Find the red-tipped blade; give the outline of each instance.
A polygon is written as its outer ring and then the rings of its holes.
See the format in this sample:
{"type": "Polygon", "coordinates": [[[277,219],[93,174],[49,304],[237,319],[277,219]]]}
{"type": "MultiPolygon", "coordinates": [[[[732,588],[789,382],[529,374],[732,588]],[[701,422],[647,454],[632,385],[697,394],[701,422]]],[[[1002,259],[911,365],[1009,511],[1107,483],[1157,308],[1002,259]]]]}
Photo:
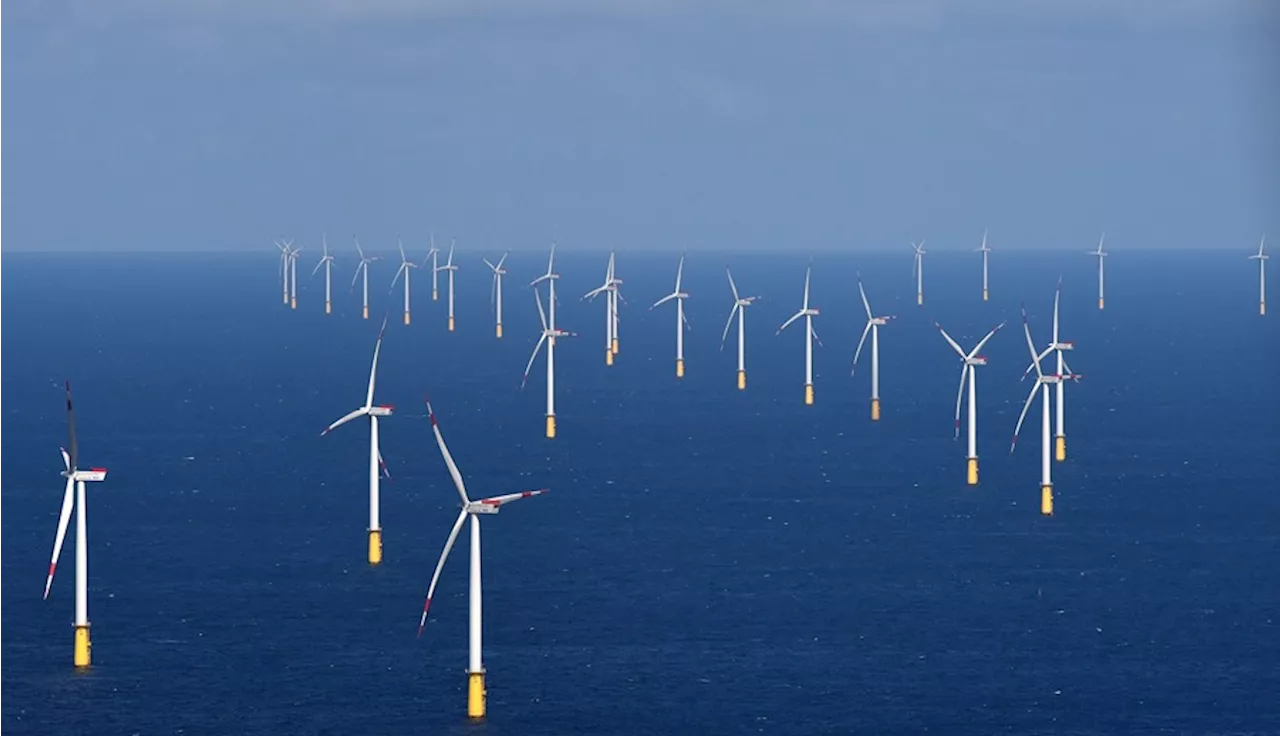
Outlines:
{"type": "Polygon", "coordinates": [[[427,620],[428,612],[431,602],[430,597],[425,599],[424,607],[420,621],[420,624],[417,633],[417,637],[420,638],[426,622],[427,620]]]}

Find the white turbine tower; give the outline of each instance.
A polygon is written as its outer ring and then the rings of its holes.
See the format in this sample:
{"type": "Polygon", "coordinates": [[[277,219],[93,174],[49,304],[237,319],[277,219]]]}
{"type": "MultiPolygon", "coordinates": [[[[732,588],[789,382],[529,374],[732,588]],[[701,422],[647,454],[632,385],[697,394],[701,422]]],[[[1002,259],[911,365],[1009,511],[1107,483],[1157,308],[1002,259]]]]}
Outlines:
{"type": "MultiPolygon", "coordinates": [[[[1056,373],[1065,379],[1055,386],[1056,413],[1055,424],[1055,459],[1060,462],[1066,460],[1065,411],[1064,382],[1067,377],[1078,382],[1082,376],[1073,372],[1066,362],[1064,352],[1074,350],[1074,343],[1060,340],[1059,329],[1059,309],[1061,286],[1060,278],[1055,292],[1052,327],[1052,342],[1037,356],[1041,362],[1052,353],[1056,355],[1056,373]]],[[[1035,367],[1035,360],[1026,369],[1022,377],[1025,379],[1035,367]]]]}
{"type": "Polygon", "coordinates": [[[984,302],[988,301],[989,294],[988,285],[988,276],[989,254],[991,250],[987,243],[987,232],[984,231],[981,246],[976,251],[982,253],[982,299],[984,302]]]}
{"type": "Polygon", "coordinates": [[[1259,315],[1266,316],[1266,292],[1265,263],[1270,257],[1264,253],[1265,245],[1265,234],[1260,243],[1258,254],[1249,256],[1249,260],[1255,260],[1259,261],[1260,289],[1259,315]]]}
{"type": "Polygon", "coordinates": [[[397,244],[402,260],[401,264],[396,273],[392,283],[391,288],[393,290],[402,273],[404,276],[404,303],[403,322],[405,326],[410,325],[411,320],[410,311],[410,269],[417,268],[417,265],[406,257],[401,238],[397,238],[397,244]]]}
{"type": "Polygon", "coordinates": [[[393,412],[393,407],[388,405],[379,406],[373,404],[378,359],[387,321],[385,317],[376,341],[365,404],[345,415],[328,426],[320,435],[324,436],[339,426],[366,415],[370,421],[369,496],[368,560],[371,565],[378,565],[382,560],[382,544],[379,514],[379,483],[381,473],[390,476],[380,453],[379,442],[379,418],[390,416],[393,412]]]}
{"type": "Polygon", "coordinates": [[[357,249],[360,259],[350,287],[353,289],[357,280],[363,275],[362,296],[362,318],[367,320],[369,317],[369,302],[368,285],[369,265],[376,260],[380,260],[380,256],[366,256],[354,234],[353,240],[357,249]]]}
{"type": "Polygon", "coordinates": [[[496,315],[496,338],[501,339],[503,335],[502,302],[502,278],[507,272],[504,267],[505,260],[509,253],[505,253],[495,265],[486,259],[482,259],[493,273],[493,279],[491,299],[495,307],[496,315]]]}
{"type": "Polygon", "coordinates": [[[923,305],[923,256],[926,252],[924,249],[925,241],[923,239],[918,245],[913,241],[911,245],[914,250],[913,263],[913,275],[916,279],[917,291],[917,305],[923,305]]]}
{"type": "Polygon", "coordinates": [[[553,271],[554,253],[555,247],[553,244],[547,272],[530,283],[533,289],[542,327],[542,332],[528,363],[522,380],[521,389],[526,385],[530,371],[543,344],[547,344],[546,437],[553,439],[556,435],[556,425],[554,395],[555,386],[554,377],[554,358],[556,338],[574,336],[574,334],[560,330],[556,327],[555,314],[557,299],[555,295],[555,284],[560,276],[553,271]],[[537,285],[545,281],[548,282],[550,321],[543,309],[537,285]]]}
{"type": "Polygon", "coordinates": [[[1104,290],[1104,260],[1108,253],[1104,252],[1103,247],[1105,239],[1105,231],[1101,236],[1096,250],[1087,252],[1087,254],[1097,257],[1098,273],[1098,309],[1103,310],[1105,305],[1104,290]]]}
{"type": "Polygon", "coordinates": [[[783,323],[776,334],[780,334],[790,325],[801,317],[805,317],[805,404],[811,406],[814,402],[814,396],[812,362],[812,353],[813,341],[817,336],[812,324],[812,318],[820,313],[818,309],[809,307],[811,266],[806,268],[806,273],[802,308],[795,314],[783,323]]]}
{"type": "Polygon", "coordinates": [[[105,481],[107,468],[93,468],[89,470],[80,470],[77,465],[78,451],[70,387],[68,381],[65,385],[68,421],[69,450],[61,449],[65,469],[62,474],[66,479],[63,501],[43,598],[48,597],[73,507],[76,512],[76,536],[75,565],[76,571],[74,611],[74,666],[87,668],[91,662],[91,648],[87,607],[87,533],[86,482],[105,481]]]}
{"type": "MultiPolygon", "coordinates": [[[[454,245],[452,241],[450,247],[446,264],[443,266],[437,266],[433,268],[433,274],[442,271],[448,272],[448,331],[452,332],[455,328],[454,303],[454,273],[459,267],[453,263],[454,245]]],[[[434,292],[434,282],[433,284],[433,294],[434,292]]]]}
{"type": "Polygon", "coordinates": [[[611,285],[607,295],[611,305],[612,322],[611,341],[611,352],[615,357],[619,351],[619,301],[625,301],[621,295],[620,286],[624,283],[622,279],[616,277],[616,266],[609,280],[611,285]]]}
{"type": "Polygon", "coordinates": [[[1059,374],[1045,374],[1041,367],[1041,356],[1036,351],[1031,336],[1024,306],[1022,313],[1025,336],[1036,374],[1036,380],[1029,393],[1014,431],[1010,451],[1011,455],[1015,448],[1022,424],[1038,390],[1042,393],[1041,513],[1048,516],[1053,514],[1053,487],[1051,475],[1050,398],[1050,385],[1057,384],[1066,378],[1059,374]]]}
{"type": "Polygon", "coordinates": [[[721,351],[723,350],[729,330],[732,325],[734,317],[738,316],[737,382],[738,390],[745,390],[746,386],[745,355],[745,308],[753,304],[759,297],[753,296],[744,298],[740,296],[730,271],[726,266],[726,271],[734,300],[734,304],[727,321],[722,337],[721,351]]]}
{"type": "Polygon", "coordinates": [[[297,278],[296,269],[298,257],[304,248],[299,247],[289,252],[288,256],[289,266],[289,277],[290,305],[291,309],[297,309],[297,278]]]}
{"type": "Polygon", "coordinates": [[[422,265],[424,268],[428,260],[431,262],[432,284],[432,301],[438,301],[438,259],[439,249],[434,246],[434,234],[430,235],[430,249],[422,265]]]}
{"type": "Polygon", "coordinates": [[[1004,321],[989,332],[967,354],[939,323],[934,322],[943,337],[960,358],[962,362],[962,368],[955,413],[955,436],[957,440],[960,432],[960,414],[966,383],[968,383],[968,440],[967,463],[967,485],[978,485],[978,464],[976,428],[977,424],[976,389],[976,367],[987,365],[987,358],[979,353],[985,344],[1005,325],[1004,321]]]}
{"type": "Polygon", "coordinates": [[[872,422],[880,420],[879,373],[879,355],[878,332],[879,327],[884,326],[895,317],[891,315],[877,317],[872,314],[859,273],[857,278],[859,291],[867,316],[867,322],[856,349],[851,370],[851,377],[855,374],[860,354],[868,334],[871,334],[871,406],[870,413],[872,422]]]}
{"type": "Polygon", "coordinates": [[[331,266],[335,258],[327,253],[327,237],[322,234],[322,243],[323,255],[313,271],[312,278],[323,267],[325,271],[325,314],[331,314],[331,266]]]}
{"type": "Polygon", "coordinates": [[[281,253],[280,263],[280,267],[279,271],[282,279],[282,300],[284,305],[288,306],[290,302],[290,257],[292,240],[285,241],[275,240],[274,243],[281,253]]]}
{"type": "Polygon", "coordinates": [[[615,278],[615,253],[611,252],[607,267],[605,280],[602,285],[584,294],[583,300],[592,300],[601,293],[605,294],[606,304],[606,366],[613,365],[617,347],[616,332],[616,299],[618,288],[622,281],[615,278]]]}
{"type": "Polygon", "coordinates": [[[497,514],[504,505],[514,501],[547,493],[546,489],[521,492],[491,497],[473,501],[468,496],[463,479],[441,435],[435,415],[428,399],[426,404],[434,435],[461,500],[461,510],[452,528],[433,574],[426,597],[418,631],[419,638],[426,623],[432,599],[444,565],[462,527],[469,517],[471,521],[470,544],[469,611],[468,716],[477,719],[485,717],[487,693],[482,655],[482,605],[480,515],[497,514]]]}
{"type": "Polygon", "coordinates": [[[679,262],[674,291],[670,294],[660,299],[651,306],[651,310],[662,304],[674,299],[677,305],[676,336],[676,376],[681,379],[684,375],[684,342],[683,333],[688,324],[688,319],[684,316],[683,302],[689,295],[681,291],[681,287],[684,256],[682,255],[679,262]]]}

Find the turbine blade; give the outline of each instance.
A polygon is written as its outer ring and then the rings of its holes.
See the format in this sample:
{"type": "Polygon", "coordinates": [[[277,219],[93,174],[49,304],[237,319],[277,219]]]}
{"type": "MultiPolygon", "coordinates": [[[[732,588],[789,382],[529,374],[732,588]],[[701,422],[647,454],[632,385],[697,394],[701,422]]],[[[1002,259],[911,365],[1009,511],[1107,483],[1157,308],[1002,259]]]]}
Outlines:
{"type": "Polygon", "coordinates": [[[679,261],[676,280],[675,292],[679,292],[682,280],[682,274],[685,257],[682,255],[679,261]]]}
{"type": "Polygon", "coordinates": [[[868,320],[872,320],[873,315],[859,274],[858,279],[858,286],[861,297],[867,316],[868,320]]]}
{"type": "Polygon", "coordinates": [[[50,563],[43,598],[48,598],[60,553],[65,537],[73,507],[74,489],[74,480],[69,476],[66,482],[63,500],[50,563]]]}
{"type": "Polygon", "coordinates": [[[438,423],[431,404],[429,398],[423,397],[428,412],[432,430],[449,472],[463,505],[470,503],[461,474],[446,445],[439,428],[438,423]]]}
{"type": "Polygon", "coordinates": [[[740,301],[738,290],[736,289],[736,285],[732,277],[730,270],[726,266],[726,271],[733,295],[735,302],[740,301]]]}
{"type": "Polygon", "coordinates": [[[322,437],[336,428],[357,418],[366,415],[369,411],[368,407],[361,407],[345,415],[332,423],[321,432],[322,437]]]}
{"type": "Polygon", "coordinates": [[[973,367],[965,363],[962,367],[962,371],[955,410],[955,433],[954,438],[958,440],[960,432],[960,422],[962,401],[966,380],[969,372],[973,367]]]}
{"type": "Polygon", "coordinates": [[[980,340],[972,351],[967,357],[971,358],[977,355],[988,341],[1001,329],[1005,326],[1005,322],[1002,322],[990,331],[980,340]]]}
{"type": "Polygon", "coordinates": [[[1033,385],[1024,404],[1012,438],[1010,454],[1013,454],[1020,431],[1022,425],[1028,410],[1034,399],[1036,393],[1042,384],[1038,379],[1033,385]]]}
{"type": "Polygon", "coordinates": [[[666,296],[655,302],[650,308],[651,310],[662,304],[667,302],[672,299],[676,298],[677,293],[673,293],[666,296]]]}
{"type": "Polygon", "coordinates": [[[461,529],[467,518],[467,513],[465,508],[459,515],[453,526],[433,574],[425,600],[418,631],[418,636],[420,637],[426,622],[431,601],[443,567],[461,529]]]}
{"type": "Polygon", "coordinates": [[[807,267],[805,280],[803,300],[803,309],[807,310],[809,308],[810,286],[811,267],[807,267]]]}
{"type": "Polygon", "coordinates": [[[539,351],[546,340],[546,333],[544,332],[535,346],[525,370],[521,385],[522,390],[525,386],[534,362],[535,361],[539,351]]]}
{"type": "Polygon", "coordinates": [[[350,288],[353,290],[361,274],[362,269],[367,268],[367,261],[361,260],[353,276],[350,288]]]}
{"type": "Polygon", "coordinates": [[[535,289],[535,302],[540,316],[540,320],[544,333],[548,328],[548,324],[545,312],[542,305],[539,292],[535,289]]]}
{"type": "Polygon", "coordinates": [[[375,386],[377,367],[381,344],[384,336],[387,323],[387,316],[384,315],[384,319],[375,344],[375,349],[372,362],[367,392],[365,407],[367,409],[372,407],[375,386]]]}
{"type": "Polygon", "coordinates": [[[721,350],[723,350],[727,339],[728,332],[732,325],[733,320],[738,310],[742,307],[736,300],[734,306],[731,310],[722,335],[722,339],[721,350]]]}
{"type": "Polygon", "coordinates": [[[873,325],[869,320],[865,325],[856,349],[852,364],[851,377],[855,375],[858,361],[866,339],[873,325]]]}
{"type": "Polygon", "coordinates": [[[935,325],[939,330],[943,337],[956,353],[964,360],[967,356],[963,350],[949,335],[942,327],[939,323],[935,321],[935,325]]]}
{"type": "Polygon", "coordinates": [[[784,330],[798,319],[805,314],[803,310],[798,312],[791,317],[782,324],[778,330],[776,334],[780,334],[784,330]]]}
{"type": "Polygon", "coordinates": [[[518,500],[545,494],[549,489],[540,489],[538,490],[526,491],[486,498],[479,501],[478,503],[499,507],[518,500]]]}
{"type": "Polygon", "coordinates": [[[1043,375],[1040,365],[1040,357],[1035,350],[1029,328],[1025,307],[1022,310],[1022,315],[1024,326],[1024,331],[1028,347],[1033,361],[1033,366],[1039,378],[1043,375]]]}

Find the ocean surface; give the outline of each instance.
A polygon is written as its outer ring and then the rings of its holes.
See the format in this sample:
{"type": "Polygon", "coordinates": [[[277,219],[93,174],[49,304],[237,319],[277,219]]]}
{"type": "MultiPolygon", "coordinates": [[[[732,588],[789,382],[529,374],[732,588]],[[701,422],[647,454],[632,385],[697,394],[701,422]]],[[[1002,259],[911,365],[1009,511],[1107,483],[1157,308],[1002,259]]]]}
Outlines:
{"type": "Polygon", "coordinates": [[[3,263],[2,731],[17,734],[732,734],[911,733],[974,734],[1280,734],[1280,314],[1257,316],[1257,269],[1244,252],[1112,253],[1105,312],[1096,308],[1095,261],[1079,251],[992,253],[990,303],[981,302],[978,254],[937,250],[925,256],[925,306],[915,306],[910,251],[814,258],[816,406],[803,405],[803,330],[775,330],[799,307],[806,259],[692,252],[685,267],[687,377],[674,378],[674,306],[647,307],[672,289],[678,254],[618,254],[624,297],[618,364],[604,366],[604,303],[578,299],[604,279],[605,253],[561,251],[559,326],[579,334],[557,345],[559,438],[543,438],[545,369],[540,357],[523,392],[520,378],[540,328],[528,282],[545,268],[545,253],[519,252],[509,258],[504,340],[494,339],[486,252],[458,251],[457,332],[445,331],[445,301],[430,302],[429,274],[415,272],[413,325],[400,324],[400,293],[388,294],[395,256],[373,264],[373,319],[359,320],[359,294],[348,291],[354,254],[340,253],[334,277],[335,314],[326,318],[311,251],[300,261],[298,310],[281,306],[277,254],[6,256],[3,263]],[[485,652],[490,716],[480,725],[466,720],[467,560],[465,534],[446,566],[424,636],[414,638],[427,584],[457,510],[457,498],[424,416],[427,392],[473,497],[547,486],[551,494],[508,506],[484,523],[485,652]],[[1070,363],[1085,379],[1067,387],[1068,461],[1054,464],[1056,515],[1039,516],[1039,405],[1011,457],[1008,442],[1028,387],[1018,304],[1025,301],[1036,343],[1048,342],[1054,285],[1062,275],[1062,338],[1076,341],[1070,363]],[[94,662],[87,673],[72,668],[73,524],[49,601],[40,599],[63,489],[58,448],[66,442],[62,380],[74,386],[82,465],[109,467],[107,482],[89,486],[89,602],[94,662]],[[375,335],[389,310],[376,399],[397,409],[382,425],[382,448],[394,480],[383,485],[384,565],[366,565],[368,428],[359,422],[320,438],[323,426],[362,404],[375,335]],[[965,486],[965,442],[952,436],[960,364],[931,323],[936,318],[966,347],[1004,319],[1009,323],[987,346],[978,384],[981,486],[965,486]],[[869,364],[850,377],[852,352],[865,322],[853,277],[860,268],[874,310],[899,316],[881,332],[882,421],[869,422],[869,364]],[[748,391],[736,391],[733,335],[722,353],[719,339],[731,305],[725,263],[744,293],[764,296],[747,314],[748,391]]]}

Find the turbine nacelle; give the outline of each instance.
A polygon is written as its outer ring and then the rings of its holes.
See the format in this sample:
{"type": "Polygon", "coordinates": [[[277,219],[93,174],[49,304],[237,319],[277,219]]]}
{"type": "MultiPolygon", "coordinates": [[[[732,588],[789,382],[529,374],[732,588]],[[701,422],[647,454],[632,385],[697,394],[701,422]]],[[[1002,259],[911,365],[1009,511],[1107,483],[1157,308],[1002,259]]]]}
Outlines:
{"type": "Polygon", "coordinates": [[[979,355],[963,359],[963,364],[971,366],[984,366],[988,365],[988,360],[986,356],[980,355],[979,355]]]}
{"type": "Polygon", "coordinates": [[[73,481],[89,482],[104,481],[107,473],[107,468],[92,468],[88,470],[70,470],[62,472],[61,475],[68,478],[73,481]]]}
{"type": "Polygon", "coordinates": [[[1069,341],[1065,342],[1058,342],[1050,343],[1049,348],[1050,350],[1063,351],[1070,351],[1074,349],[1074,343],[1069,341]]]}
{"type": "Polygon", "coordinates": [[[370,416],[381,417],[391,416],[394,411],[394,407],[390,405],[384,405],[380,406],[373,406],[368,409],[366,413],[370,416]]]}
{"type": "Polygon", "coordinates": [[[869,319],[869,323],[878,326],[883,326],[887,325],[889,321],[896,317],[891,315],[889,316],[877,317],[873,317],[869,319]]]}

